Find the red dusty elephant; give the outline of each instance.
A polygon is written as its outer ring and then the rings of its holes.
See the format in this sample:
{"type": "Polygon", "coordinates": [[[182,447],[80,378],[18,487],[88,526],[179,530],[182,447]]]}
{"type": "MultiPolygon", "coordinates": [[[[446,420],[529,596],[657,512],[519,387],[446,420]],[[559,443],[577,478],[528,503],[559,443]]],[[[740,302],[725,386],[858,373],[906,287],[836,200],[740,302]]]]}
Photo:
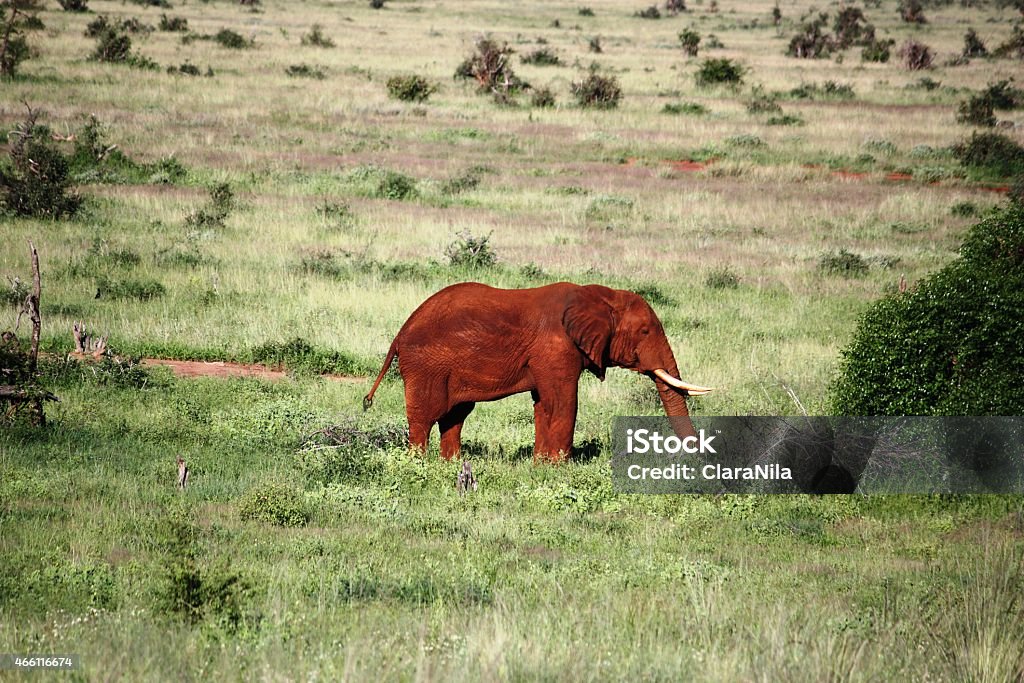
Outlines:
{"type": "Polygon", "coordinates": [[[397,354],[405,388],[405,399],[411,445],[425,451],[433,424],[439,424],[442,456],[448,460],[460,453],[462,424],[477,402],[497,400],[520,392],[530,392],[534,402],[535,434],[534,458],[558,461],[571,452],[577,413],[579,376],[586,369],[603,380],[607,367],[623,367],[647,375],[655,382],[667,415],[679,418],[671,421],[677,433],[693,434],[685,396],[706,394],[710,389],[680,381],[676,362],[661,322],[647,302],[635,293],[601,286],[558,283],[531,289],[506,290],[474,282],[451,285],[427,299],[407,320],[392,343],[378,377],[363,403],[366,408],[397,354]]]}

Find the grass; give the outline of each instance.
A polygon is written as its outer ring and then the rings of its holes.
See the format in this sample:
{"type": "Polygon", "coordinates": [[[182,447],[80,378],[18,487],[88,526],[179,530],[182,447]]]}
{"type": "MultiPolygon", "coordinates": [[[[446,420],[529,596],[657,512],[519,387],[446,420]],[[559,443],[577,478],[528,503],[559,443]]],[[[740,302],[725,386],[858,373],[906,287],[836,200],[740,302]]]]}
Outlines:
{"type": "MultiPolygon", "coordinates": [[[[298,18],[292,5],[264,0],[256,13],[232,3],[194,3],[173,8],[198,36],[230,29],[253,43],[244,52],[154,31],[137,46],[163,67],[189,62],[215,75],[192,79],[89,61],[88,16],[48,9],[40,14],[49,30],[28,36],[40,49],[4,87],[8,102],[29,101],[55,133],[78,131],[93,113],[131,165],[80,177],[85,213],[73,222],[0,218],[0,275],[30,280],[26,238],[38,246],[43,268],[43,347],[56,354],[71,350],[71,323],[81,320],[128,355],[282,364],[297,376],[275,384],[252,380],[174,379],[161,370],[110,379],[70,370],[48,380],[62,402],[48,406],[49,428],[0,430],[0,651],[80,652],[86,678],[393,679],[1013,680],[1021,617],[998,609],[1020,603],[1020,498],[639,497],[614,494],[608,481],[608,431],[612,416],[657,411],[649,381],[622,371],[582,380],[576,444],[597,457],[556,468],[532,466],[532,405],[523,395],[477,407],[463,433],[482,488],[464,499],[454,493],[455,465],[412,457],[389,442],[348,452],[302,448],[303,436],[332,423],[388,431],[404,425],[402,385],[387,379],[370,413],[360,412],[364,385],[320,379],[320,372],[374,375],[400,325],[420,302],[445,285],[470,279],[516,288],[569,279],[643,291],[660,314],[686,379],[721,388],[691,405],[705,415],[821,413],[838,356],[865,304],[950,262],[966,227],[1002,198],[982,185],[1004,180],[962,168],[947,149],[970,134],[955,122],[957,103],[980,84],[1012,75],[1013,61],[992,59],[932,69],[928,89],[897,64],[862,64],[854,47],[839,61],[785,58],[788,39],[810,2],[785,7],[781,30],[770,30],[771,0],[710,11],[693,3],[685,21],[726,44],[700,57],[732,59],[747,69],[743,89],[696,88],[698,62],[679,54],[677,20],[641,21],[611,0],[592,3],[593,16],[546,3],[470,3],[455,10],[408,3],[305,4],[298,18]],[[555,108],[500,107],[451,75],[485,31],[526,55],[544,46],[564,65],[515,64],[518,76],[555,94],[555,108]],[[568,89],[595,62],[623,86],[618,108],[599,112],[576,107],[568,89]],[[444,250],[461,235],[487,236],[497,264],[485,269],[451,266],[444,250]],[[413,72],[441,86],[426,103],[389,100],[387,79],[413,72]],[[780,97],[790,125],[774,125],[746,109],[753,85],[780,97]],[[818,265],[829,254],[853,254],[870,267],[858,277],[832,276],[818,265]],[[174,490],[174,457],[188,459],[193,482],[183,495],[174,490]],[[301,44],[314,23],[338,43],[330,50],[301,44]],[[209,191],[228,184],[231,210],[218,213],[209,191]],[[322,80],[289,77],[287,68],[314,63],[322,80]],[[827,83],[851,86],[853,99],[830,96],[827,83]],[[600,35],[603,53],[588,52],[587,37],[600,35]],[[378,59],[383,43],[404,46],[378,59]]],[[[982,27],[990,47],[1010,37],[1009,9],[934,7],[924,28],[905,26],[889,1],[865,12],[881,38],[919,38],[942,56],[959,52],[967,19],[982,27]]],[[[159,8],[91,0],[94,13],[157,24],[159,8]]],[[[0,110],[5,130],[21,117],[20,106],[0,110]]],[[[12,327],[17,309],[3,306],[1,328],[12,327]]]]}

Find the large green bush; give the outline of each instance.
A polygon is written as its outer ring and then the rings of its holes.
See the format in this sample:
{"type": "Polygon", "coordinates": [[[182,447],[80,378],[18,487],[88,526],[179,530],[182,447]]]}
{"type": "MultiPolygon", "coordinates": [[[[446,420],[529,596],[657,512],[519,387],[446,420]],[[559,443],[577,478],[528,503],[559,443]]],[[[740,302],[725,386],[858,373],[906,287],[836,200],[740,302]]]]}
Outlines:
{"type": "Polygon", "coordinates": [[[860,320],[853,342],[842,352],[841,371],[831,388],[832,406],[836,414],[863,415],[1018,415],[1024,413],[1024,333],[1024,207],[1012,206],[993,212],[971,230],[962,245],[959,258],[906,292],[890,294],[872,305],[860,320]]]}

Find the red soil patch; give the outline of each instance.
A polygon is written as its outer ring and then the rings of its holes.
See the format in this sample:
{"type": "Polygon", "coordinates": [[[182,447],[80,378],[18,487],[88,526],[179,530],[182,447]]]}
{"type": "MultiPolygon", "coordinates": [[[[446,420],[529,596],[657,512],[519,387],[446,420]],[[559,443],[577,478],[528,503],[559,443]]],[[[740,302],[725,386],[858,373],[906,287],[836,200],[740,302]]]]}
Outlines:
{"type": "Polygon", "coordinates": [[[911,174],[894,172],[891,172],[885,175],[886,180],[891,181],[908,181],[912,180],[913,176],[911,174]]]}
{"type": "Polygon", "coordinates": [[[669,160],[664,163],[668,163],[675,170],[687,172],[696,172],[706,169],[714,160],[709,160],[706,162],[701,162],[690,160],[669,160]]]}
{"type": "MultiPolygon", "coordinates": [[[[225,361],[209,362],[146,358],[141,361],[142,366],[160,366],[169,367],[176,376],[183,377],[255,377],[263,379],[278,380],[288,377],[285,371],[258,364],[247,364],[225,361]]],[[[328,379],[346,382],[364,382],[366,378],[336,375],[324,375],[328,379]]]]}
{"type": "Polygon", "coordinates": [[[832,172],[833,175],[837,177],[849,179],[862,179],[866,177],[868,173],[862,172],[856,172],[844,170],[837,170],[832,172]]]}
{"type": "Polygon", "coordinates": [[[978,185],[977,189],[984,191],[993,192],[997,193],[1004,194],[1008,193],[1010,189],[1010,185],[978,185]]]}

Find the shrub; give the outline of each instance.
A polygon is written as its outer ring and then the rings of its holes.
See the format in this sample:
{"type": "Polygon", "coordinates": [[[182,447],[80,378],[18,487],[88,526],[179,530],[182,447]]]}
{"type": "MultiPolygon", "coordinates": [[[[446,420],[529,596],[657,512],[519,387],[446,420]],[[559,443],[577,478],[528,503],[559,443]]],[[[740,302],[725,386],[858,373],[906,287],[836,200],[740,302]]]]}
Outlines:
{"type": "Polygon", "coordinates": [[[165,286],[158,281],[149,279],[145,280],[128,279],[122,280],[111,279],[103,276],[96,279],[97,290],[95,298],[110,300],[127,300],[148,301],[163,296],[166,292],[165,286]]]}
{"type": "Polygon", "coordinates": [[[992,53],[994,57],[1002,58],[1015,57],[1018,59],[1024,59],[1024,30],[1018,22],[1013,27],[1010,38],[1005,42],[997,47],[992,53]]]}
{"type": "Polygon", "coordinates": [[[661,14],[656,4],[637,11],[634,16],[645,19],[661,19],[661,14]]]}
{"type": "Polygon", "coordinates": [[[684,0],[665,0],[665,9],[671,14],[675,15],[681,12],[685,12],[687,8],[684,0]]]}
{"type": "Polygon", "coordinates": [[[224,28],[213,36],[213,40],[223,47],[231,49],[242,49],[252,47],[253,45],[252,41],[247,40],[240,34],[230,29],[224,28]]]}
{"type": "Polygon", "coordinates": [[[64,11],[71,12],[85,12],[89,11],[87,0],[59,0],[59,4],[64,11]]]}
{"type": "Polygon", "coordinates": [[[934,54],[929,46],[912,39],[908,39],[901,47],[899,53],[905,67],[910,70],[922,70],[930,67],[934,59],[934,54]]]}
{"type": "Polygon", "coordinates": [[[839,83],[834,81],[828,80],[820,85],[816,83],[805,83],[793,89],[789,92],[789,96],[798,99],[816,99],[821,98],[846,100],[853,99],[855,95],[852,85],[839,83]]]}
{"type": "Polygon", "coordinates": [[[508,97],[528,87],[526,83],[516,76],[511,66],[511,55],[515,52],[505,43],[500,44],[491,38],[481,38],[476,43],[476,51],[462,62],[456,70],[455,77],[461,79],[472,79],[477,81],[480,90],[508,97]]]}
{"type": "Polygon", "coordinates": [[[962,217],[973,217],[979,214],[978,206],[972,202],[968,201],[961,201],[951,205],[950,212],[953,216],[962,217]]]}
{"type": "Polygon", "coordinates": [[[587,108],[608,109],[617,107],[622,95],[621,87],[616,77],[610,75],[604,76],[592,71],[581,81],[573,83],[571,87],[572,93],[575,97],[579,106],[587,108]]]}
{"type": "Polygon", "coordinates": [[[726,85],[737,86],[742,84],[746,69],[729,58],[713,58],[704,60],[698,69],[695,79],[698,86],[726,85]]]}
{"type": "Polygon", "coordinates": [[[706,287],[713,289],[734,289],[738,287],[740,283],[740,277],[727,266],[722,267],[714,269],[709,272],[705,278],[704,283],[706,287]]]}
{"type": "Polygon", "coordinates": [[[1012,206],[996,211],[972,228],[962,245],[959,258],[906,292],[890,294],[872,305],[860,319],[852,341],[842,352],[839,373],[829,390],[834,414],[857,415],[1019,415],[1024,409],[1024,392],[1020,383],[1024,373],[1024,335],[1020,334],[1020,311],[1024,309],[1024,207],[1012,206]]]}
{"type": "Polygon", "coordinates": [[[301,44],[305,46],[313,46],[327,48],[335,47],[334,41],[323,34],[322,26],[318,24],[313,24],[309,33],[301,37],[301,44]]]}
{"type": "Polygon", "coordinates": [[[252,362],[264,364],[270,367],[283,369],[296,374],[315,375],[338,374],[353,375],[362,369],[354,359],[345,353],[315,347],[302,337],[295,337],[285,342],[265,342],[249,350],[248,357],[252,362]]]}
{"type": "Polygon", "coordinates": [[[326,76],[325,72],[321,67],[308,65],[304,63],[290,65],[285,71],[287,76],[301,78],[311,78],[319,80],[323,80],[326,76]]]}
{"type": "Polygon", "coordinates": [[[280,526],[291,527],[304,526],[308,520],[309,514],[301,491],[285,483],[271,481],[258,484],[245,493],[238,502],[238,511],[240,519],[268,523],[280,526]]]}
{"type": "Polygon", "coordinates": [[[964,58],[984,57],[989,55],[988,50],[974,29],[970,27],[964,36],[964,47],[961,54],[964,58]]]}
{"type": "Polygon", "coordinates": [[[207,205],[187,215],[185,221],[186,226],[192,228],[206,228],[223,227],[226,219],[234,207],[234,195],[228,183],[221,183],[210,187],[209,192],[209,201],[207,205]]]}
{"type": "Polygon", "coordinates": [[[920,24],[925,24],[927,21],[923,13],[923,5],[920,0],[900,0],[898,7],[899,13],[902,20],[907,23],[920,24]]]}
{"type": "Polygon", "coordinates": [[[766,125],[779,126],[796,126],[803,125],[804,123],[803,119],[798,116],[786,114],[769,117],[765,122],[766,125]]]}
{"type": "Polygon", "coordinates": [[[561,66],[563,63],[554,51],[548,48],[540,48],[521,57],[521,63],[542,66],[561,66]]]}
{"type": "Polygon", "coordinates": [[[715,34],[708,34],[707,38],[704,41],[705,47],[709,49],[724,49],[725,45],[715,34]]]}
{"type": "Polygon", "coordinates": [[[589,40],[588,47],[589,52],[597,54],[601,54],[603,50],[599,36],[594,36],[589,40]]]}
{"type": "Polygon", "coordinates": [[[531,106],[539,108],[548,108],[556,106],[556,99],[553,91],[547,87],[541,87],[534,90],[531,96],[531,106]]]}
{"type": "Polygon", "coordinates": [[[396,171],[371,165],[358,166],[350,172],[348,176],[349,181],[359,186],[364,194],[371,197],[394,200],[404,200],[413,198],[418,194],[416,179],[396,171]]]}
{"type": "Polygon", "coordinates": [[[971,138],[954,146],[954,154],[960,163],[964,166],[981,170],[1003,177],[1009,177],[1024,173],[1024,148],[1007,136],[997,133],[973,133],[971,138]]]}
{"type": "Polygon", "coordinates": [[[678,38],[684,51],[688,56],[693,57],[697,56],[701,39],[700,34],[691,29],[686,29],[678,34],[678,38]]]}
{"type": "MultiPolygon", "coordinates": [[[[97,30],[96,36],[98,40],[93,52],[91,58],[97,61],[113,63],[127,63],[131,57],[131,40],[129,36],[104,23],[103,28],[97,30]]],[[[90,25],[90,29],[94,28],[90,25]]]]}
{"type": "Polygon", "coordinates": [[[895,41],[891,39],[876,40],[876,39],[866,44],[863,48],[861,54],[861,61],[879,63],[887,63],[890,59],[892,47],[895,45],[895,41]]]}
{"type": "Polygon", "coordinates": [[[754,114],[769,113],[776,114],[782,112],[782,108],[776,100],[775,96],[765,93],[763,89],[758,86],[753,89],[752,94],[752,98],[747,102],[746,106],[748,113],[754,114]]]}
{"type": "Polygon", "coordinates": [[[1010,85],[1011,79],[1006,79],[989,84],[983,93],[985,97],[991,100],[994,109],[1009,110],[1018,108],[1024,101],[1024,93],[1021,89],[1015,88],[1010,85]]]}
{"type": "Polygon", "coordinates": [[[380,9],[384,8],[385,0],[369,0],[369,7],[373,9],[380,9]]]}
{"type": "Polygon", "coordinates": [[[662,113],[676,115],[682,114],[693,115],[702,115],[707,114],[709,110],[701,104],[697,103],[684,102],[682,103],[666,103],[662,109],[662,113]]]}
{"type": "Polygon", "coordinates": [[[793,36],[787,48],[787,55],[799,58],[821,58],[829,56],[836,46],[834,38],[825,31],[829,16],[825,13],[820,13],[817,17],[804,23],[801,27],[800,32],[793,36]]]}
{"type": "Polygon", "coordinates": [[[188,20],[184,17],[170,17],[166,14],[161,14],[160,20],[158,25],[159,31],[172,32],[188,32],[188,20]]]}
{"type": "Polygon", "coordinates": [[[0,77],[11,78],[15,76],[19,66],[22,62],[30,57],[31,53],[24,32],[30,19],[34,18],[34,15],[27,14],[17,3],[0,3],[0,33],[2,37],[0,41],[0,77]]]}
{"type": "Polygon", "coordinates": [[[578,15],[581,16],[593,17],[595,14],[592,8],[584,6],[578,9],[578,15]]]}
{"type": "Polygon", "coordinates": [[[442,193],[452,195],[474,189],[480,184],[480,174],[474,169],[468,169],[462,173],[447,180],[440,187],[442,193]]]}
{"type": "Polygon", "coordinates": [[[818,269],[828,275],[836,275],[844,277],[862,277],[866,275],[869,269],[868,263],[862,256],[848,251],[844,248],[837,251],[831,251],[823,254],[819,260],[818,269]]]}
{"type": "Polygon", "coordinates": [[[48,135],[36,125],[37,113],[30,109],[25,120],[17,124],[8,137],[10,165],[0,165],[0,201],[5,211],[15,215],[41,217],[54,219],[75,215],[81,206],[82,198],[70,191],[69,161],[51,142],[48,135]]]}
{"type": "Polygon", "coordinates": [[[491,235],[475,236],[468,231],[456,233],[456,239],[446,247],[445,254],[451,266],[456,267],[466,267],[474,269],[491,267],[497,263],[497,256],[489,242],[491,235]]]}
{"type": "Polygon", "coordinates": [[[390,98],[408,102],[425,102],[431,94],[437,91],[437,85],[433,84],[421,75],[397,75],[389,78],[386,84],[390,98]]]}
{"type": "Polygon", "coordinates": [[[994,112],[993,103],[991,99],[982,94],[973,96],[963,101],[959,104],[956,119],[959,123],[984,127],[994,127],[997,122],[994,112]]]}
{"type": "Polygon", "coordinates": [[[866,44],[874,40],[874,27],[868,23],[862,9],[850,6],[845,6],[840,9],[833,24],[833,29],[837,46],[841,49],[845,49],[851,46],[866,44]]]}

